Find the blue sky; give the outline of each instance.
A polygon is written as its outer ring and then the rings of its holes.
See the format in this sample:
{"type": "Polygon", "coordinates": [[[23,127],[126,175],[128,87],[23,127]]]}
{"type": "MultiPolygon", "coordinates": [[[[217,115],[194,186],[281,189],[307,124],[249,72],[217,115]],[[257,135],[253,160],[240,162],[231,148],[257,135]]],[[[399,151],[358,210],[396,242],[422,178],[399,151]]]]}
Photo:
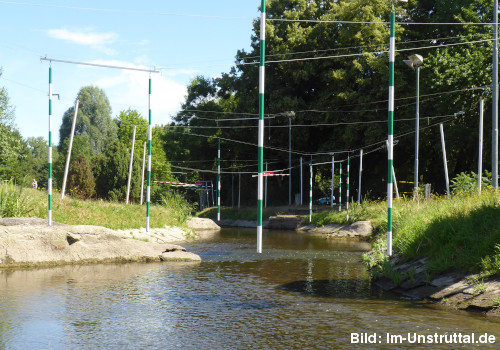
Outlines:
{"type": "MultiPolygon", "coordinates": [[[[16,1],[0,1],[1,25],[3,35],[0,39],[0,65],[3,70],[0,85],[7,89],[11,104],[15,108],[16,124],[24,137],[37,136],[48,137],[48,61],[40,61],[40,57],[107,64],[149,69],[164,67],[160,73],[152,75],[152,112],[153,124],[164,124],[170,121],[169,117],[178,111],[186,93],[186,85],[197,75],[215,77],[230,70],[238,49],[249,49],[252,32],[252,20],[259,17],[260,0],[223,0],[205,1],[201,0],[165,1],[100,1],[22,0],[16,1]]],[[[148,73],[83,66],[53,62],[53,92],[60,95],[60,101],[54,96],[53,107],[53,125],[54,143],[58,142],[58,133],[63,113],[74,104],[77,93],[81,87],[92,84],[102,88],[110,100],[114,117],[127,108],[137,109],[144,117],[148,113],[148,73]]]]}

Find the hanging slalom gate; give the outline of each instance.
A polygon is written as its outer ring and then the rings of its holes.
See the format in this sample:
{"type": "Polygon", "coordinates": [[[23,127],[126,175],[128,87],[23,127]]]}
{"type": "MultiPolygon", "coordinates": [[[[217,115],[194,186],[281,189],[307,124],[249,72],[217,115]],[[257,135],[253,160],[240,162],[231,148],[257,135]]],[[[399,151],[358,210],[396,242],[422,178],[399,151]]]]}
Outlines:
{"type": "Polygon", "coordinates": [[[152,126],[151,97],[151,74],[160,72],[157,70],[153,70],[129,67],[83,62],[53,59],[52,58],[42,57],[40,61],[49,61],[49,121],[48,144],[48,215],[48,225],[52,226],[52,97],[53,93],[52,76],[52,62],[66,63],[70,64],[91,66],[95,67],[112,68],[116,69],[137,71],[149,73],[148,96],[148,156],[147,179],[146,210],[146,232],[149,232],[149,223],[151,183],[151,158],[152,136],[152,126]]]}

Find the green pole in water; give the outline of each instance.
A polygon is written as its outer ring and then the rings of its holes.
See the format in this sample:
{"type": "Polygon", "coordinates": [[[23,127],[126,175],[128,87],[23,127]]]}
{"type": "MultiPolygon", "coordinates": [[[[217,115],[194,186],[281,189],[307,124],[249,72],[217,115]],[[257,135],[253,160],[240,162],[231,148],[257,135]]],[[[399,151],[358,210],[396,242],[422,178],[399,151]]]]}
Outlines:
{"type": "Polygon", "coordinates": [[[259,78],[259,113],[258,136],[258,206],[257,229],[257,252],[262,253],[262,229],[263,207],[263,158],[264,136],[264,110],[265,64],[265,28],[266,10],[265,6],[266,4],[265,0],[261,0],[261,7],[260,32],[260,55],[259,78]]]}
{"type": "Polygon", "coordinates": [[[51,226],[52,224],[52,69],[50,65],[49,70],[49,123],[48,146],[48,225],[51,226]]]}
{"type": "Polygon", "coordinates": [[[150,74],[149,81],[148,106],[149,111],[148,126],[148,155],[147,178],[146,202],[146,232],[149,232],[150,220],[150,204],[151,182],[151,159],[152,137],[152,125],[151,120],[152,122],[151,103],[151,76],[150,74]]]}
{"type": "Polygon", "coordinates": [[[349,183],[350,165],[350,155],[348,155],[347,164],[346,184],[346,220],[349,220],[349,183]]]}

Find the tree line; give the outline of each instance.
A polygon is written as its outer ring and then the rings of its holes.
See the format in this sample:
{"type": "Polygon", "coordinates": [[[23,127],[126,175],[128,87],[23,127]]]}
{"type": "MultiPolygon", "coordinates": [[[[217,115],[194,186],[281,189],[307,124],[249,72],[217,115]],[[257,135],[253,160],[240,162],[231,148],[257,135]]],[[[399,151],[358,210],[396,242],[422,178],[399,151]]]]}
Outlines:
{"type": "MultiPolygon", "coordinates": [[[[327,163],[335,151],[349,151],[335,155],[339,162],[351,157],[351,193],[356,197],[358,163],[355,158],[361,148],[365,151],[362,196],[383,197],[386,190],[387,155],[384,143],[387,135],[388,57],[390,0],[275,0],[268,1],[266,30],[265,157],[271,169],[288,169],[289,121],[292,125],[292,193],[301,192],[299,160],[327,163]],[[294,110],[291,120],[285,114],[294,110]]],[[[425,57],[420,76],[420,184],[429,183],[440,193],[445,187],[438,122],[444,122],[449,172],[451,176],[476,170],[478,158],[478,106],[480,98],[485,100],[485,116],[491,116],[492,26],[466,23],[492,23],[493,13],[491,0],[410,0],[407,5],[396,4],[396,44],[395,85],[396,96],[394,133],[398,143],[394,151],[394,162],[397,180],[413,181],[413,169],[416,80],[415,72],[402,62],[413,53],[425,57]]],[[[170,124],[153,128],[153,179],[191,181],[206,179],[215,181],[217,165],[217,139],[221,139],[222,161],[222,199],[224,206],[233,204],[237,195],[238,173],[242,173],[241,203],[252,205],[256,202],[256,180],[250,175],[257,172],[257,131],[260,22],[255,18],[249,50],[237,50],[234,67],[216,77],[196,76],[188,85],[186,99],[170,124]]],[[[80,102],[72,158],[76,161],[71,168],[69,187],[77,196],[113,199],[124,199],[132,130],[132,125],[138,125],[132,184],[132,198],[138,199],[143,142],[147,139],[147,121],[136,111],[128,109],[112,119],[110,105],[103,91],[90,85],[81,89],[77,97],[80,102]]],[[[47,178],[46,143],[42,138],[23,139],[14,126],[13,108],[9,106],[6,90],[0,90],[0,177],[21,179],[26,174],[44,184],[47,178]]],[[[73,110],[69,108],[64,115],[54,165],[54,177],[58,187],[61,183],[73,110]]],[[[288,197],[287,178],[270,178],[271,204],[286,204],[288,197]]],[[[331,167],[324,164],[315,168],[315,197],[328,193],[331,167]]],[[[485,117],[484,169],[491,168],[491,118],[485,117]]],[[[309,171],[304,167],[304,183],[309,171]]]]}

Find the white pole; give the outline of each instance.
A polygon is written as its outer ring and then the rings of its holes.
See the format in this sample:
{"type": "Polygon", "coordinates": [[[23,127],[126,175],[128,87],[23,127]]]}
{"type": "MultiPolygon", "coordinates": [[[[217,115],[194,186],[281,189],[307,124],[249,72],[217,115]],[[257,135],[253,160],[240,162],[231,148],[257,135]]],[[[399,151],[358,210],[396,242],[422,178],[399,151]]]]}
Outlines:
{"type": "Polygon", "coordinates": [[[483,140],[483,116],[484,100],[480,100],[479,121],[479,145],[478,166],[478,193],[481,194],[482,176],[482,162],[483,140]]]}
{"type": "Polygon", "coordinates": [[[241,199],[241,173],[239,173],[238,180],[239,187],[238,192],[238,209],[240,209],[241,199]]]}
{"type": "Polygon", "coordinates": [[[449,182],[448,171],[446,153],[445,145],[444,132],[443,125],[444,124],[440,123],[440,129],[441,139],[443,158],[444,167],[445,177],[446,186],[447,194],[448,199],[450,196],[449,182]]]}
{"type": "Polygon", "coordinates": [[[340,163],[339,166],[339,197],[338,195],[339,201],[339,212],[341,211],[342,195],[342,163],[340,163]]]}
{"type": "Polygon", "coordinates": [[[302,157],[300,157],[300,205],[303,205],[303,172],[302,163],[303,165],[302,157]]]}
{"type": "Polygon", "coordinates": [[[146,142],[144,142],[143,151],[142,171],[141,184],[140,203],[142,206],[143,202],[144,182],[145,166],[146,145],[146,142]]]}
{"type": "Polygon", "coordinates": [[[76,124],[76,120],[78,109],[79,104],[79,100],[77,98],[75,105],[75,107],[71,130],[69,143],[68,150],[65,167],[64,175],[61,193],[61,199],[63,199],[65,195],[65,191],[67,179],[69,169],[70,157],[71,159],[72,146],[74,135],[76,124]]]}
{"type": "Polygon", "coordinates": [[[334,194],[334,156],[332,156],[332,165],[331,182],[331,207],[333,210],[334,194]]]}
{"type": "Polygon", "coordinates": [[[360,153],[359,171],[358,190],[358,204],[360,204],[361,198],[361,193],[362,173],[363,167],[362,163],[363,159],[363,151],[361,148],[360,153]]]}
{"type": "Polygon", "coordinates": [[[133,132],[132,141],[130,158],[129,169],[127,185],[126,202],[127,205],[129,202],[130,191],[131,183],[132,170],[133,162],[134,149],[135,141],[136,130],[136,126],[134,124],[133,132]]]}

